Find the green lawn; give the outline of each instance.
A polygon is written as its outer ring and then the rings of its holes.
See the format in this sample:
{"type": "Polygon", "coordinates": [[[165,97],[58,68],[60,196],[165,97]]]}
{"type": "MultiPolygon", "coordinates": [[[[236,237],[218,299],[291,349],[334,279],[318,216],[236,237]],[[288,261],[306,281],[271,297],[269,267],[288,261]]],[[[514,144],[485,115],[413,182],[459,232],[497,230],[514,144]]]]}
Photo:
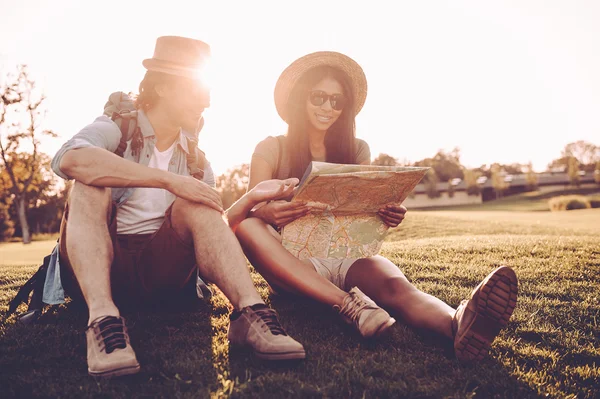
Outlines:
{"type": "MultiPolygon", "coordinates": [[[[253,275],[262,295],[277,309],[288,332],[306,346],[308,358],[302,363],[271,364],[260,361],[244,352],[230,352],[226,340],[228,305],[221,296],[191,309],[126,312],[132,340],[142,366],[141,374],[110,381],[97,381],[87,375],[84,336],[86,314],[71,304],[46,312],[40,325],[28,327],[15,324],[14,317],[0,321],[0,396],[7,397],[279,397],[445,397],[449,398],[486,397],[522,398],[533,397],[593,398],[600,384],[600,209],[564,212],[467,212],[463,211],[409,212],[403,225],[390,234],[382,252],[400,267],[416,286],[456,306],[488,272],[502,263],[514,267],[520,279],[520,294],[516,310],[507,328],[494,343],[490,357],[475,366],[461,366],[453,357],[450,345],[435,336],[421,334],[397,322],[389,336],[377,342],[365,341],[337,319],[334,312],[310,301],[268,296],[264,281],[257,275],[253,275]]],[[[6,311],[8,301],[33,270],[52,242],[39,242],[26,247],[21,244],[0,244],[0,314],[6,311]]]]}

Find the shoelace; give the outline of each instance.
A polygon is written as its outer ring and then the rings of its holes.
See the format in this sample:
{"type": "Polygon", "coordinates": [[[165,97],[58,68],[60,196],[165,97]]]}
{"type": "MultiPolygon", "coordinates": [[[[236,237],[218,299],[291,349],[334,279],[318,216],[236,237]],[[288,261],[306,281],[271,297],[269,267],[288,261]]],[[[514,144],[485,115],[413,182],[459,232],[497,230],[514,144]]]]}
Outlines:
{"type": "Polygon", "coordinates": [[[105,350],[108,355],[116,349],[126,349],[128,338],[126,328],[122,322],[122,321],[114,317],[108,317],[97,323],[93,323],[89,328],[93,328],[93,326],[97,324],[99,332],[97,333],[95,338],[100,341],[99,343],[100,351],[105,350]]]}
{"type": "Polygon", "coordinates": [[[366,308],[369,307],[369,303],[368,303],[360,298],[353,292],[350,293],[351,301],[349,301],[340,309],[340,313],[348,317],[357,324],[358,322],[358,317],[361,311],[366,308]]]}
{"type": "Polygon", "coordinates": [[[260,318],[269,329],[273,335],[287,335],[280,323],[277,317],[277,314],[271,309],[267,308],[263,309],[255,310],[256,315],[260,318]]]}

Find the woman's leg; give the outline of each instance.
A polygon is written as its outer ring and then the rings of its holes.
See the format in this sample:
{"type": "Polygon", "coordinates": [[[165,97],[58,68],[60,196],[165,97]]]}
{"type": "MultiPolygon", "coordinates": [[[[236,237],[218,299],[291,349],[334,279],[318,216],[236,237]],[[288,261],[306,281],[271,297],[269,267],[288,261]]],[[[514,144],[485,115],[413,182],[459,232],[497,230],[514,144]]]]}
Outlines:
{"type": "Polygon", "coordinates": [[[455,310],[441,300],[419,290],[411,284],[397,266],[387,259],[379,255],[369,258],[359,259],[349,268],[345,281],[346,288],[356,286],[383,308],[403,318],[410,326],[421,329],[431,330],[453,339],[451,323],[455,310]]]}
{"type": "Polygon", "coordinates": [[[348,293],[339,288],[316,271],[312,264],[302,262],[289,253],[281,244],[279,235],[261,220],[257,218],[250,218],[243,221],[238,227],[236,234],[248,259],[270,284],[293,293],[304,295],[335,308],[346,322],[352,325],[366,338],[378,336],[396,322],[389,314],[374,303],[367,301],[362,293],[352,290],[348,293]]]}
{"type": "Polygon", "coordinates": [[[236,231],[236,235],[242,246],[246,255],[252,264],[257,270],[268,282],[276,287],[292,293],[304,295],[330,306],[341,305],[347,294],[316,272],[312,264],[303,262],[292,255],[284,248],[279,240],[270,230],[268,225],[258,218],[248,218],[241,223],[236,231]]]}

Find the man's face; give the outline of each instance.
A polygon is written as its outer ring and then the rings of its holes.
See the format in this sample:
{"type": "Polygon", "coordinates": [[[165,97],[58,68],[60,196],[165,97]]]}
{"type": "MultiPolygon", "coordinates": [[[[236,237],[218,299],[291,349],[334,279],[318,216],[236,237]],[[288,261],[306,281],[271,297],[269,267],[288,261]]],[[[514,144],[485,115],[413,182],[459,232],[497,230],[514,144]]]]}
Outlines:
{"type": "Polygon", "coordinates": [[[165,83],[161,89],[161,102],[171,119],[185,130],[192,133],[197,133],[198,124],[204,110],[210,106],[210,89],[198,79],[192,79],[178,76],[174,76],[167,85],[165,83]]]}

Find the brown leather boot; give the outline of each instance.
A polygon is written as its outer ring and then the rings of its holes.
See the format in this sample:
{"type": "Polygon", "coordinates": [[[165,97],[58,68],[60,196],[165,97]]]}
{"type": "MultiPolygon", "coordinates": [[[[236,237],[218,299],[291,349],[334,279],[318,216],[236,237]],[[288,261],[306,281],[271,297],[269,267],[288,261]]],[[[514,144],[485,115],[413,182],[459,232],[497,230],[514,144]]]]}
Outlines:
{"type": "Polygon", "coordinates": [[[86,329],[88,371],[91,376],[100,377],[112,377],[138,373],[140,367],[130,343],[124,318],[112,316],[103,316],[94,320],[86,329]]]}
{"type": "Polygon", "coordinates": [[[287,335],[279,321],[276,312],[263,304],[256,304],[242,309],[241,311],[233,312],[230,318],[230,323],[228,331],[228,339],[232,345],[249,346],[253,351],[257,357],[268,360],[283,360],[304,359],[306,356],[304,348],[301,344],[287,335]]]}
{"type": "Polygon", "coordinates": [[[452,327],[454,335],[454,348],[457,359],[464,363],[482,359],[487,353],[493,341],[499,333],[507,324],[517,303],[518,281],[515,272],[510,267],[501,266],[489,274],[473,291],[469,300],[462,301],[455,314],[452,321],[452,327]]]}

